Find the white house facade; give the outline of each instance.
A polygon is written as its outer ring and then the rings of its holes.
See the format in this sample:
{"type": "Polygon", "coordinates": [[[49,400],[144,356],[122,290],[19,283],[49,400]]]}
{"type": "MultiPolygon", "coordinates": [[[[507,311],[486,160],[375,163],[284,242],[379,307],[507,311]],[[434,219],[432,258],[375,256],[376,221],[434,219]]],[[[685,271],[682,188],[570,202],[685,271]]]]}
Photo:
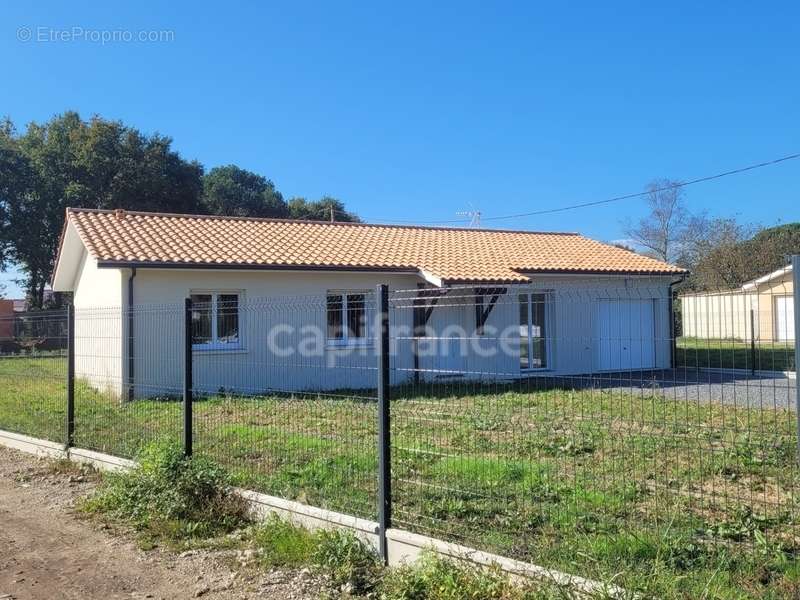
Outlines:
{"type": "Polygon", "coordinates": [[[590,373],[670,368],[672,360],[671,288],[683,272],[663,263],[574,235],[299,222],[81,210],[69,210],[53,282],[55,290],[74,292],[76,339],[76,375],[95,386],[127,398],[180,394],[183,379],[184,301],[190,297],[195,388],[212,394],[220,390],[251,394],[372,388],[378,379],[375,347],[376,285],[385,283],[390,289],[391,383],[453,379],[497,380],[539,376],[578,376],[590,373]]]}

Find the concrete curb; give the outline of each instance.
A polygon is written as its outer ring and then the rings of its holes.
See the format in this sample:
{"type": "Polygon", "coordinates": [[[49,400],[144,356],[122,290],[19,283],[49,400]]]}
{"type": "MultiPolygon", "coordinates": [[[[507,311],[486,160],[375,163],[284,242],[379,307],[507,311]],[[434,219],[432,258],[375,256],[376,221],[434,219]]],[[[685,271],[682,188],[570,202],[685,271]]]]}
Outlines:
{"type": "MultiPolygon", "coordinates": [[[[390,567],[412,563],[425,551],[432,551],[444,557],[482,567],[496,566],[514,578],[540,581],[569,587],[576,596],[587,596],[599,593],[616,598],[628,597],[625,591],[621,588],[554,570],[403,530],[391,528],[387,530],[387,541],[390,567]]],[[[254,515],[261,518],[275,514],[309,530],[338,529],[353,531],[358,538],[377,549],[379,542],[377,522],[356,517],[237,487],[235,491],[249,501],[254,515]]],[[[63,445],[20,434],[0,430],[0,445],[43,457],[62,459],[66,458],[82,464],[88,464],[102,471],[118,471],[136,467],[135,461],[81,448],[65,449],[63,445]]]]}
{"type": "Polygon", "coordinates": [[[254,514],[261,518],[274,514],[286,519],[295,524],[310,530],[327,529],[344,529],[352,531],[363,541],[377,549],[379,541],[378,536],[379,526],[376,522],[329,510],[315,507],[249,490],[237,488],[237,492],[249,501],[254,514]]]}
{"type": "Polygon", "coordinates": [[[99,470],[106,471],[117,471],[130,469],[136,466],[136,462],[132,460],[121,458],[90,450],[78,448],[71,448],[68,452],[70,459],[76,462],[93,466],[99,470]]]}
{"type": "Polygon", "coordinates": [[[38,456],[60,459],[67,458],[68,456],[63,445],[57,443],[7,431],[0,430],[0,444],[18,450],[38,456]]]}
{"type": "Polygon", "coordinates": [[[572,588],[577,594],[588,595],[600,593],[610,597],[625,597],[625,591],[621,588],[513,559],[398,529],[387,529],[387,535],[390,565],[411,563],[419,557],[423,551],[432,551],[444,557],[485,567],[496,566],[513,577],[522,579],[543,581],[572,588]]]}
{"type": "Polygon", "coordinates": [[[724,374],[741,375],[749,376],[753,375],[768,378],[784,378],[790,380],[796,380],[796,371],[781,371],[757,370],[753,373],[750,369],[726,368],[698,367],[697,370],[703,372],[720,373],[724,374]]]}

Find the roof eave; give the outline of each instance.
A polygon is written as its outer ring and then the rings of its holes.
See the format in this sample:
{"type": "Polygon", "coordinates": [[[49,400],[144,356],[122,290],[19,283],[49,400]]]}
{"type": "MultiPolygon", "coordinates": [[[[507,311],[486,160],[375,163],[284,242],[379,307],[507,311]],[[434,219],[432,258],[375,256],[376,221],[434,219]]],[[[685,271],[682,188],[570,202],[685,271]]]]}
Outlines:
{"type": "Polygon", "coordinates": [[[541,269],[531,270],[525,269],[523,273],[533,275],[569,275],[612,276],[616,277],[625,276],[640,276],[657,277],[684,276],[689,274],[688,270],[681,269],[667,270],[602,270],[580,269],[541,269]]]}
{"type": "Polygon", "coordinates": [[[355,265],[324,265],[302,264],[265,264],[243,263],[206,263],[190,262],[142,261],[99,259],[97,263],[98,268],[120,268],[169,269],[246,271],[254,270],[259,271],[327,271],[350,272],[373,272],[420,275],[419,269],[411,267],[355,265]]]}
{"type": "Polygon", "coordinates": [[[630,271],[554,269],[526,270],[520,273],[520,277],[494,278],[449,278],[439,276],[427,270],[408,266],[343,265],[327,264],[264,264],[242,263],[212,263],[153,261],[140,261],[105,259],[99,259],[96,264],[100,268],[132,268],[214,270],[223,270],[244,271],[249,270],[272,271],[328,271],[351,272],[369,272],[411,274],[417,275],[436,286],[482,283],[522,284],[530,281],[530,275],[554,275],[579,276],[583,275],[600,276],[683,276],[689,273],[683,270],[665,271],[630,271]]]}
{"type": "Polygon", "coordinates": [[[751,291],[756,290],[759,286],[792,272],[792,265],[788,265],[758,278],[745,283],[741,286],[743,291],[751,291]]]}

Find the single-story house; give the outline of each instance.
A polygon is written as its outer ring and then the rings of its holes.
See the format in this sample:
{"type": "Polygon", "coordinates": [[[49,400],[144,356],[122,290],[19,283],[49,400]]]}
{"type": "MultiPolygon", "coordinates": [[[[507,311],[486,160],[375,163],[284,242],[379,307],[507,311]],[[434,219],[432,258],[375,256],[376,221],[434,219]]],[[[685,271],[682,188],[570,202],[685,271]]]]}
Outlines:
{"type": "Polygon", "coordinates": [[[794,325],[793,276],[791,264],[746,283],[739,289],[720,292],[687,293],[680,296],[682,320],[682,335],[690,337],[713,339],[753,340],[766,343],[794,341],[794,325]]]}
{"type": "Polygon", "coordinates": [[[181,392],[183,358],[183,300],[192,297],[195,386],[212,391],[314,390],[375,387],[376,367],[371,323],[376,285],[387,284],[392,296],[392,382],[462,376],[505,378],[669,367],[671,359],[671,286],[686,274],[677,267],[575,234],[223,217],[77,209],[68,209],[53,277],[53,290],[73,293],[76,316],[76,374],[117,393],[137,396],[181,392]],[[510,341],[504,353],[458,352],[460,341],[482,336],[494,345],[510,341]],[[418,336],[441,342],[422,352],[418,336]]]}

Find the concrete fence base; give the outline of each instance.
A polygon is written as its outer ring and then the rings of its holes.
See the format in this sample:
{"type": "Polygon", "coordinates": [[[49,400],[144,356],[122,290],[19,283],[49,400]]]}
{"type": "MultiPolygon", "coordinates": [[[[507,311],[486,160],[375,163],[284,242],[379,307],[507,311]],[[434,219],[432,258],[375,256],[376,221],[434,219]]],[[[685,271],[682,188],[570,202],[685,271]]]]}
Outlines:
{"type": "Polygon", "coordinates": [[[720,373],[724,374],[750,376],[769,378],[796,380],[796,371],[755,370],[736,368],[708,367],[697,367],[698,371],[703,372],[720,373]]]}
{"type": "MultiPolygon", "coordinates": [[[[574,595],[579,597],[597,594],[613,597],[630,597],[627,593],[621,588],[471,548],[399,529],[390,528],[386,532],[389,566],[395,566],[413,563],[424,551],[432,551],[446,558],[482,567],[495,566],[516,579],[541,581],[569,588],[574,595]]],[[[264,518],[275,515],[312,531],[322,529],[342,529],[354,532],[357,537],[377,550],[379,546],[379,526],[377,522],[356,517],[245,489],[236,489],[238,493],[248,500],[255,518],[264,518]]],[[[92,466],[100,471],[116,471],[130,469],[136,465],[135,461],[81,448],[66,448],[60,444],[20,434],[0,430],[0,445],[42,457],[58,459],[67,459],[92,466]]]]}

